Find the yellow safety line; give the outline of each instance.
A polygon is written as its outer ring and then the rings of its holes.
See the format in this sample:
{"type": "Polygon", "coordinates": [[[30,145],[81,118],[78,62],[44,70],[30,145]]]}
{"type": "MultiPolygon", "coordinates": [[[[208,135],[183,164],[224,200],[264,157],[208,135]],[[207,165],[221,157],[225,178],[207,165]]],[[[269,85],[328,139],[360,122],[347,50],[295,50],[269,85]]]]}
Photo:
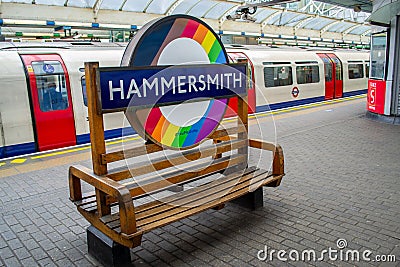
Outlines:
{"type": "Polygon", "coordinates": [[[106,142],[107,145],[112,145],[121,143],[130,141],[139,140],[140,138],[139,136],[135,136],[135,137],[128,138],[118,139],[120,140],[110,141],[106,142]]]}
{"type": "Polygon", "coordinates": [[[0,163],[0,167],[6,165],[6,163],[2,162],[0,163]]]}
{"type": "Polygon", "coordinates": [[[31,157],[32,160],[44,158],[52,156],[62,155],[65,154],[80,151],[90,149],[90,146],[86,146],[82,147],[71,149],[60,151],[50,153],[42,155],[35,156],[31,157]]]}
{"type": "Polygon", "coordinates": [[[17,158],[19,159],[15,159],[10,162],[10,163],[15,164],[20,164],[24,163],[27,159],[21,158],[17,158]]]}
{"type": "MultiPolygon", "coordinates": [[[[362,98],[366,96],[366,93],[361,95],[351,96],[346,98],[336,99],[315,103],[298,106],[274,111],[255,114],[250,115],[249,118],[250,119],[258,118],[272,115],[276,115],[290,112],[300,110],[312,108],[330,104],[334,103],[338,103],[351,100],[358,99],[362,98]]],[[[87,145],[82,147],[64,150],[36,156],[29,157],[32,160],[40,159],[44,158],[76,152],[90,149],[91,145],[87,145]]],[[[110,141],[106,141],[106,145],[112,145],[141,139],[138,135],[134,137],[126,138],[110,141]]],[[[19,164],[23,163],[28,159],[17,159],[10,161],[10,163],[19,164]]],[[[227,123],[231,122],[236,121],[236,117],[231,119],[227,119],[223,120],[223,123],[227,123]]],[[[7,163],[0,163],[0,166],[3,166],[7,163]]]]}

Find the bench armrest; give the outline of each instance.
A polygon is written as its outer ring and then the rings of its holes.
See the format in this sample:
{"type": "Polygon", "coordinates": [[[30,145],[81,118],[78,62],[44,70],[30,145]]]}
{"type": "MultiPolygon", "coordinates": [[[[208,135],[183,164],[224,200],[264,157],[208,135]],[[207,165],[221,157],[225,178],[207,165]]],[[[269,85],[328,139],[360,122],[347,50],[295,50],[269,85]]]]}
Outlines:
{"type": "Polygon", "coordinates": [[[76,166],[71,166],[69,169],[69,175],[70,197],[71,200],[74,201],[82,200],[81,184],[80,179],[87,183],[95,187],[95,189],[113,197],[118,200],[119,207],[119,211],[121,227],[121,232],[129,235],[136,232],[136,224],[134,208],[133,202],[129,191],[126,187],[113,180],[108,178],[104,176],[99,176],[93,173],[93,171],[83,166],[78,165],[76,166]]]}
{"type": "Polygon", "coordinates": [[[275,175],[284,175],[284,156],[282,147],[280,145],[267,142],[257,139],[249,139],[249,146],[255,148],[271,151],[272,151],[274,155],[273,162],[272,174],[275,175]]]}

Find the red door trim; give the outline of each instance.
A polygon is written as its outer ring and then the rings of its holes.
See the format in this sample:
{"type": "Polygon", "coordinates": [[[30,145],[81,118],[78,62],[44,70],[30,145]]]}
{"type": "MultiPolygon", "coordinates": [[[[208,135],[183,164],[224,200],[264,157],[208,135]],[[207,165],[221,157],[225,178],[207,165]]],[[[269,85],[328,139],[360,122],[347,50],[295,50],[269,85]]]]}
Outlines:
{"type": "MultiPolygon", "coordinates": [[[[76,144],[76,135],[71,92],[69,76],[65,65],[61,57],[57,54],[42,54],[38,55],[30,54],[23,54],[21,58],[27,73],[31,102],[31,109],[33,112],[35,137],[39,151],[41,151],[74,145],[76,144]],[[68,99],[68,105],[64,110],[60,105],[60,108],[56,109],[43,110],[43,105],[41,109],[39,101],[39,90],[37,87],[37,82],[40,78],[43,84],[51,84],[55,77],[62,77],[56,74],[46,73],[39,75],[35,74],[32,62],[42,62],[44,61],[58,61],[62,68],[65,81],[65,88],[68,99]]],[[[60,88],[57,95],[61,98],[55,102],[61,105],[64,99],[60,88]]],[[[44,93],[47,89],[45,85],[41,90],[41,96],[43,102],[44,93]]],[[[54,103],[54,98],[51,102],[54,103]]]]}

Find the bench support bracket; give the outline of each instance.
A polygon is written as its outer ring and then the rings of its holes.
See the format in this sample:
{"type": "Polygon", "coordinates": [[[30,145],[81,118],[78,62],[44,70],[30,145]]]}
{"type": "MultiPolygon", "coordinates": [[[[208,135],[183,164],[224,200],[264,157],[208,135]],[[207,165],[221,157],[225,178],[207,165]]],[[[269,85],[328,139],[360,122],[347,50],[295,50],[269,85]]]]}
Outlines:
{"type": "Polygon", "coordinates": [[[89,254],[105,266],[133,266],[131,262],[130,249],[117,243],[105,235],[92,225],[87,228],[87,236],[88,250],[89,254]]]}
{"type": "Polygon", "coordinates": [[[251,210],[255,210],[259,208],[263,207],[263,188],[261,187],[252,192],[250,192],[232,201],[231,202],[240,206],[251,210]]]}

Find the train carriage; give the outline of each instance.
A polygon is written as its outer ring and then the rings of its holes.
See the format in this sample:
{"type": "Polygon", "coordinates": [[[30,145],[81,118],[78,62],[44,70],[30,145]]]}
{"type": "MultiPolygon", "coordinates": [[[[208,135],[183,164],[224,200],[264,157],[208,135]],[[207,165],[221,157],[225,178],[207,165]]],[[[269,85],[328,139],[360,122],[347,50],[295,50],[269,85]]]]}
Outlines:
{"type": "MultiPolygon", "coordinates": [[[[108,43],[66,43],[0,43],[0,88],[1,92],[0,105],[0,158],[8,157],[89,142],[89,132],[85,94],[84,62],[97,61],[102,66],[119,66],[126,44],[108,43]]],[[[250,112],[259,112],[267,110],[281,108],[351,95],[364,93],[367,87],[367,77],[369,70],[369,52],[336,50],[314,50],[295,48],[276,48],[257,46],[227,46],[227,50],[232,62],[246,59],[249,63],[250,76],[253,82],[249,89],[250,112]]],[[[123,113],[105,115],[106,138],[121,137],[124,118],[123,113]]],[[[235,115],[229,112],[228,116],[235,115]]],[[[230,103],[232,107],[236,104],[230,103]]]]}

